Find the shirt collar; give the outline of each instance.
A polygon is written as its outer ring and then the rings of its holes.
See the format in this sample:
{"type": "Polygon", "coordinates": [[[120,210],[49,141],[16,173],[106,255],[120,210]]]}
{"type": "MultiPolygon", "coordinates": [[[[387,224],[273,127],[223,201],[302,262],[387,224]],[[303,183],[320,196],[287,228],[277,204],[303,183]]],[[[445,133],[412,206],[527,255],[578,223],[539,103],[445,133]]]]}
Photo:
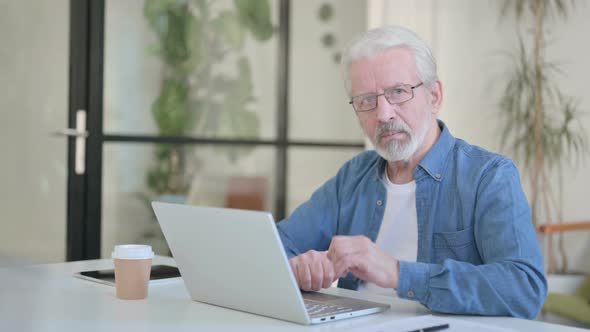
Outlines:
{"type": "MultiPolygon", "coordinates": [[[[443,121],[437,120],[441,133],[437,140],[420,163],[414,173],[414,179],[418,178],[418,170],[422,169],[433,178],[438,181],[442,181],[443,170],[445,166],[445,161],[449,153],[455,144],[456,138],[451,133],[443,121]]],[[[377,165],[376,174],[376,180],[380,180],[383,175],[383,171],[386,166],[387,162],[386,160],[380,157],[377,165]]]]}
{"type": "MultiPolygon", "coordinates": [[[[451,133],[443,121],[437,120],[441,133],[435,144],[431,148],[426,155],[418,165],[422,169],[433,178],[438,181],[442,180],[443,171],[445,166],[445,162],[449,153],[454,147],[456,139],[451,133]]],[[[417,168],[415,172],[415,179],[417,176],[417,168]]]]}

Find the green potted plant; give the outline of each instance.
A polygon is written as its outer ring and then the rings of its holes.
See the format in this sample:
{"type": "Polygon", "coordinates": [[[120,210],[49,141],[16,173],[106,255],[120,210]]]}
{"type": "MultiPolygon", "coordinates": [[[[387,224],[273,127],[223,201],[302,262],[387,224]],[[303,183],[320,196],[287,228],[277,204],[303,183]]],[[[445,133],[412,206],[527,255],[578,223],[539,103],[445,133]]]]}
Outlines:
{"type": "MultiPolygon", "coordinates": [[[[145,0],[144,14],[150,27],[156,36],[156,43],[148,50],[151,54],[160,58],[163,64],[161,92],[152,105],[151,114],[161,136],[181,136],[255,138],[259,135],[259,120],[253,108],[254,99],[250,61],[243,49],[248,35],[260,43],[269,40],[276,30],[271,21],[269,0],[234,0],[229,6],[227,2],[205,0],[145,0]],[[219,68],[230,68],[236,73],[232,76],[219,68]]],[[[159,145],[155,147],[153,164],[146,175],[147,193],[141,195],[148,205],[154,199],[182,202],[188,191],[186,168],[186,151],[182,145],[159,145]]],[[[250,153],[250,149],[228,147],[221,149],[231,161],[236,161],[240,155],[250,153]]],[[[157,226],[155,231],[147,232],[146,237],[162,237],[157,226]]]]}
{"type": "MultiPolygon", "coordinates": [[[[533,31],[524,35],[518,30],[519,44],[517,50],[511,55],[512,63],[500,102],[500,115],[502,122],[501,144],[505,147],[509,147],[516,159],[522,163],[530,184],[532,220],[536,228],[540,223],[563,222],[563,215],[560,202],[562,169],[565,163],[577,161],[579,157],[587,151],[587,139],[580,120],[582,114],[575,99],[562,91],[555,81],[555,77],[560,73],[558,65],[547,60],[545,54],[547,46],[546,25],[550,19],[566,19],[573,8],[573,1],[559,0],[505,0],[502,7],[502,16],[512,13],[521,24],[532,22],[533,26],[525,31],[533,31]],[[558,173],[560,177],[557,192],[553,189],[549,171],[558,173]],[[532,52],[524,45],[533,45],[532,52]]],[[[548,254],[549,259],[548,272],[554,272],[556,268],[551,247],[548,254]]],[[[560,244],[564,265],[561,269],[566,269],[566,261],[563,252],[563,243],[560,237],[560,244]]]]}

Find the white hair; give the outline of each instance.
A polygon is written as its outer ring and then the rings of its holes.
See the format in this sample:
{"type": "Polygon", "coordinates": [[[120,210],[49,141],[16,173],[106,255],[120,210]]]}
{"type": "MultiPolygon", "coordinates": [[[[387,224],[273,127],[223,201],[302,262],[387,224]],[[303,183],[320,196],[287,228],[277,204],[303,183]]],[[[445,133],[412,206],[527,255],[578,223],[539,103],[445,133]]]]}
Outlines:
{"type": "Polygon", "coordinates": [[[352,62],[364,58],[370,59],[382,52],[395,47],[405,47],[412,51],[416,64],[418,76],[425,86],[430,87],[438,78],[435,59],[428,44],[412,31],[406,28],[399,26],[385,26],[376,29],[370,30],[353,39],[344,50],[342,60],[342,67],[345,80],[345,86],[348,94],[351,95],[351,86],[349,69],[352,62]]]}

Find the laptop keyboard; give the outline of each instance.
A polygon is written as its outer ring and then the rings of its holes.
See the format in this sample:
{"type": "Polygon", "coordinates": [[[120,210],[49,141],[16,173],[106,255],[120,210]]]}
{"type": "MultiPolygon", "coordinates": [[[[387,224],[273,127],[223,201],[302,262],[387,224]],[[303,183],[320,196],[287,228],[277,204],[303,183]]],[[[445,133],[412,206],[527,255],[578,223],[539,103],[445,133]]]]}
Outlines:
{"type": "Polygon", "coordinates": [[[308,299],[304,299],[304,303],[308,314],[312,317],[316,317],[327,316],[347,312],[353,311],[353,308],[327,303],[312,300],[308,299]]]}

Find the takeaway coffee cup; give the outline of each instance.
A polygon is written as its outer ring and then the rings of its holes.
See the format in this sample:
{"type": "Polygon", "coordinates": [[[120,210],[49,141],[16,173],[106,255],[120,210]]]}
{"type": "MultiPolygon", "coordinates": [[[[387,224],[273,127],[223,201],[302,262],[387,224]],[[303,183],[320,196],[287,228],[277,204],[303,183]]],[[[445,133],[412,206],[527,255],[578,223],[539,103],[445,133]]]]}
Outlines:
{"type": "Polygon", "coordinates": [[[148,292],[149,280],[152,262],[154,254],[150,245],[141,245],[127,244],[125,245],[116,245],[112,253],[115,269],[116,296],[121,299],[130,300],[146,299],[148,292]]]}

